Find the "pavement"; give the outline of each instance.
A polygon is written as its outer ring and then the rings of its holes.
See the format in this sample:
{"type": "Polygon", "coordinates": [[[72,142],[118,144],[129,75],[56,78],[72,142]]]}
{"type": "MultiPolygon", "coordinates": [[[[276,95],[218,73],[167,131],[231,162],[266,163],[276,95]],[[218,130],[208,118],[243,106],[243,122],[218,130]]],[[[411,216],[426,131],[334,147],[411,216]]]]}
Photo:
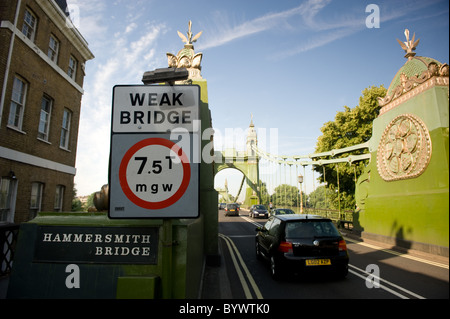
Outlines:
{"type": "Polygon", "coordinates": [[[230,281],[228,277],[227,269],[220,243],[219,244],[219,253],[221,258],[219,266],[213,266],[205,265],[202,288],[200,299],[232,299],[233,297],[231,290],[230,281]]]}
{"type": "Polygon", "coordinates": [[[401,255],[407,255],[416,257],[424,259],[429,261],[434,262],[440,263],[445,265],[449,265],[449,257],[431,253],[426,252],[414,249],[409,249],[382,242],[375,240],[364,238],[347,230],[340,230],[341,233],[346,240],[352,240],[356,242],[361,242],[366,244],[371,245],[384,250],[389,250],[401,255]]]}

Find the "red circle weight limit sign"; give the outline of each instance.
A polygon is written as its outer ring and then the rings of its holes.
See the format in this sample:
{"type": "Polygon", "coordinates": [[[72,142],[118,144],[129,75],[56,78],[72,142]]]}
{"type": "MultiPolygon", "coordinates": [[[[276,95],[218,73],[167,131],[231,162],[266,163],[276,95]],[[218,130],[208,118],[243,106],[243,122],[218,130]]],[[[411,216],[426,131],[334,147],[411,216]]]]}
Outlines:
{"type": "Polygon", "coordinates": [[[161,138],[148,138],[137,143],[130,148],[125,154],[120,164],[119,173],[119,179],[121,187],[128,199],[138,206],[148,209],[162,209],[170,206],[177,202],[183,195],[187,189],[190,181],[191,171],[188,157],[178,145],[169,140],[161,138]]]}

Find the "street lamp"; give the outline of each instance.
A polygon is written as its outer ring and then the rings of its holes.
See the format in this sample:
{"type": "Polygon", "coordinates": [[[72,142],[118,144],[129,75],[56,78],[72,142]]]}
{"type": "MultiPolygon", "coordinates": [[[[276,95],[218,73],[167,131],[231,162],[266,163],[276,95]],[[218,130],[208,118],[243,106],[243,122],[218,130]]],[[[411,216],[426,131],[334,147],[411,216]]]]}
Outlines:
{"type": "Polygon", "coordinates": [[[300,213],[303,214],[303,210],[302,195],[302,190],[303,176],[300,174],[297,178],[298,181],[300,185],[300,213]]]}

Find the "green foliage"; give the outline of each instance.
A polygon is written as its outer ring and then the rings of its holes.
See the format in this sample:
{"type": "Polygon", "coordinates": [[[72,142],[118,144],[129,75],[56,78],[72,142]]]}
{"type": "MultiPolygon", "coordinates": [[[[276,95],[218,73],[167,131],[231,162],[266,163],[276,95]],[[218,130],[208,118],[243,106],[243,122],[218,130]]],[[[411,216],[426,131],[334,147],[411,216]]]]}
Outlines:
{"type": "Polygon", "coordinates": [[[267,190],[267,186],[265,182],[260,182],[260,187],[259,185],[260,190],[260,194],[261,204],[265,205],[267,208],[269,205],[270,199],[270,195],[269,195],[267,190]]]}
{"type": "Polygon", "coordinates": [[[83,211],[84,210],[81,202],[78,198],[76,198],[72,200],[71,211],[75,212],[79,211],[83,211]]]}
{"type": "MultiPolygon", "coordinates": [[[[359,100],[359,105],[352,109],[344,105],[344,111],[337,112],[335,120],[325,123],[321,129],[323,135],[319,137],[316,146],[317,153],[330,151],[334,149],[339,149],[363,143],[369,141],[372,135],[372,125],[374,120],[378,116],[380,108],[378,102],[378,97],[385,97],[387,90],[382,86],[379,87],[373,86],[364,90],[359,100]]],[[[315,170],[320,174],[319,181],[327,183],[329,189],[338,194],[334,200],[335,209],[354,209],[355,178],[361,174],[365,166],[365,161],[360,161],[350,165],[346,163],[330,164],[323,167],[316,165],[315,170]]],[[[367,153],[367,149],[347,153],[339,154],[336,158],[367,153]]],[[[321,159],[330,159],[324,157],[321,159]]]]}
{"type": "Polygon", "coordinates": [[[71,211],[83,211],[82,203],[81,202],[77,197],[77,190],[75,186],[74,187],[72,193],[72,198],[71,211]]]}
{"type": "Polygon", "coordinates": [[[91,207],[95,207],[94,203],[94,199],[95,195],[96,192],[94,192],[90,195],[89,196],[87,200],[86,205],[87,208],[91,207]]]}
{"type": "MultiPolygon", "coordinates": [[[[300,206],[300,201],[299,188],[294,186],[285,184],[281,184],[275,188],[274,193],[271,197],[271,200],[275,207],[295,207],[300,206]]],[[[303,202],[304,207],[307,201],[307,198],[304,192],[302,192],[303,202]]]]}
{"type": "Polygon", "coordinates": [[[327,188],[324,186],[318,186],[315,191],[311,192],[309,195],[309,203],[312,208],[321,209],[337,209],[334,205],[334,201],[336,198],[336,193],[331,190],[332,189],[327,188]]]}

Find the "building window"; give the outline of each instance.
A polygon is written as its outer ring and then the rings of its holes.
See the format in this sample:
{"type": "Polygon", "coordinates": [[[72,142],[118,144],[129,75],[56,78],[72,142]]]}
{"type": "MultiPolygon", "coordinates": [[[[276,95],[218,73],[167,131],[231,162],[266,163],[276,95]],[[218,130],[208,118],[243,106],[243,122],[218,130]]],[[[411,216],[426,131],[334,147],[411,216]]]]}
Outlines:
{"type": "Polygon", "coordinates": [[[8,121],[8,125],[21,130],[22,128],[23,117],[25,105],[25,100],[27,88],[27,84],[23,80],[16,76],[14,79],[12,95],[11,101],[10,110],[8,121]]]}
{"type": "Polygon", "coordinates": [[[72,78],[74,81],[76,78],[77,63],[78,63],[76,59],[72,56],[71,56],[69,60],[68,74],[70,78],[72,78]]]}
{"type": "Polygon", "coordinates": [[[36,32],[37,20],[34,14],[30,12],[27,8],[25,11],[23,27],[22,28],[22,32],[26,37],[32,41],[34,41],[35,34],[36,32]]]}
{"type": "Polygon", "coordinates": [[[37,214],[37,213],[41,211],[41,207],[42,199],[43,194],[44,184],[39,182],[34,182],[31,187],[31,191],[30,210],[30,219],[35,218],[37,214]]]}
{"type": "Polygon", "coordinates": [[[38,132],[38,138],[44,140],[44,141],[48,141],[49,133],[50,119],[52,107],[52,101],[49,97],[43,96],[41,103],[41,108],[39,125],[38,132]]]}
{"type": "Polygon", "coordinates": [[[59,50],[59,41],[52,35],[50,35],[49,47],[48,52],[48,56],[53,62],[57,63],[58,56],[59,50]]]}
{"type": "Polygon", "coordinates": [[[8,218],[10,214],[11,202],[12,186],[12,182],[10,178],[2,177],[0,179],[0,222],[9,222],[8,218]]]}
{"type": "Polygon", "coordinates": [[[60,147],[64,149],[69,149],[69,145],[70,127],[72,114],[68,109],[64,109],[64,110],[61,133],[60,143],[60,147]]]}
{"type": "Polygon", "coordinates": [[[65,187],[62,185],[57,185],[56,190],[55,197],[54,210],[58,212],[61,212],[63,207],[63,202],[65,187]]]}

